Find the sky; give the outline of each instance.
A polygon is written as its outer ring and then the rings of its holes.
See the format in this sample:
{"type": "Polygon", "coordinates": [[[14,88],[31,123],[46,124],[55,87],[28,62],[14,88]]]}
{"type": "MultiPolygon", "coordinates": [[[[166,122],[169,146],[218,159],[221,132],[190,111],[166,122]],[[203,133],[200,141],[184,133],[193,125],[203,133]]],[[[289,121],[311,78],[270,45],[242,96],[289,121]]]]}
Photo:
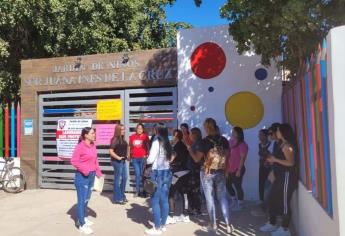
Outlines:
{"type": "Polygon", "coordinates": [[[190,24],[196,27],[200,27],[229,24],[227,20],[220,17],[220,13],[219,8],[225,4],[228,0],[203,0],[201,5],[199,8],[195,6],[194,0],[176,0],[176,3],[172,7],[168,6],[166,9],[167,18],[168,22],[185,22],[190,24]]]}

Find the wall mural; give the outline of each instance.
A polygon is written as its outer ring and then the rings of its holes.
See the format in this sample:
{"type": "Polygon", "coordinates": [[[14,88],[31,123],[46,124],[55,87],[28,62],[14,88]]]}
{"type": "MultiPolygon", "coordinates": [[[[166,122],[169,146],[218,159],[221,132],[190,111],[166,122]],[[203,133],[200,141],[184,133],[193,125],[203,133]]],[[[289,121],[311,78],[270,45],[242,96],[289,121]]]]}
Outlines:
{"type": "Polygon", "coordinates": [[[332,198],[331,170],[330,163],[327,103],[327,92],[326,53],[327,55],[326,40],[322,45],[318,47],[316,53],[306,60],[304,66],[301,71],[299,80],[295,84],[284,91],[283,98],[283,116],[285,121],[291,124],[296,132],[300,151],[299,153],[300,165],[300,178],[302,182],[318,201],[331,217],[333,215],[332,198]]]}
{"type": "Polygon", "coordinates": [[[247,199],[258,199],[258,192],[257,188],[258,176],[258,131],[262,128],[270,126],[274,122],[281,122],[281,99],[282,89],[280,77],[274,63],[268,68],[260,64],[260,58],[250,51],[238,56],[235,43],[228,33],[228,25],[179,31],[177,44],[178,54],[178,114],[179,122],[186,122],[192,127],[198,127],[202,129],[204,118],[211,117],[216,120],[222,133],[229,138],[232,126],[239,126],[245,129],[245,139],[249,146],[249,154],[246,164],[247,172],[244,179],[244,188],[247,199]]]}

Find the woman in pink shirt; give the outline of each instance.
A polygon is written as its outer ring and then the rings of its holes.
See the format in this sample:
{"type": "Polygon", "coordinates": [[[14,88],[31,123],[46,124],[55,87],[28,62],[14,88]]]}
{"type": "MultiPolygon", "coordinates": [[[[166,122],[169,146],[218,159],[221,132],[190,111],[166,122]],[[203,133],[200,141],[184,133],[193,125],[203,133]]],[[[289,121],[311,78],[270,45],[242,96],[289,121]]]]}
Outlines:
{"type": "Polygon", "coordinates": [[[227,163],[226,171],[227,181],[227,188],[231,196],[232,200],[232,206],[233,210],[242,210],[242,203],[244,198],[244,194],[242,186],[242,182],[244,174],[246,169],[244,164],[247,157],[248,150],[248,146],[244,140],[244,134],[242,128],[238,127],[234,127],[232,130],[232,136],[229,142],[230,149],[228,158],[227,163]],[[236,190],[236,193],[233,187],[233,184],[236,190]],[[237,192],[237,200],[236,198],[236,194],[237,192]]]}
{"type": "Polygon", "coordinates": [[[91,234],[94,232],[90,227],[93,223],[86,218],[86,211],[88,202],[90,199],[95,177],[95,176],[100,177],[102,176],[97,157],[97,152],[96,147],[94,143],[95,139],[95,130],[89,127],[85,127],[82,131],[79,143],[75,148],[71,159],[71,163],[76,169],[75,179],[74,181],[77,192],[77,215],[79,227],[79,231],[85,234],[91,234]]]}

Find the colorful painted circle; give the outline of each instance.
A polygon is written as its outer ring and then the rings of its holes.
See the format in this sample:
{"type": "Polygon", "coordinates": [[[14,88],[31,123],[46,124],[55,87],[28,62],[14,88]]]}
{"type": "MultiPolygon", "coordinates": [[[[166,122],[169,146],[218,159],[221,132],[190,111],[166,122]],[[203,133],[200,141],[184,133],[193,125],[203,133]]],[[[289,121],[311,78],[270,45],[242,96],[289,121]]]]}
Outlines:
{"type": "Polygon", "coordinates": [[[226,56],[222,48],[218,44],[210,42],[207,42],[200,45],[196,48],[192,54],[190,61],[192,70],[195,75],[202,79],[211,79],[219,75],[223,70],[225,66],[226,62],[226,56]]]}
{"type": "Polygon", "coordinates": [[[196,110],[195,106],[191,106],[190,109],[190,110],[194,112],[196,110]]]}
{"type": "Polygon", "coordinates": [[[264,113],[264,106],[261,100],[258,96],[251,92],[246,91],[242,91],[235,94],[229,97],[225,105],[225,114],[227,119],[231,125],[236,126],[246,129],[255,127],[262,120],[264,113]]]}
{"type": "Polygon", "coordinates": [[[266,79],[268,74],[266,69],[262,68],[260,68],[255,71],[255,75],[256,79],[260,80],[264,80],[266,79]]]}
{"type": "Polygon", "coordinates": [[[214,87],[210,86],[208,89],[209,92],[213,92],[214,91],[214,87]]]}

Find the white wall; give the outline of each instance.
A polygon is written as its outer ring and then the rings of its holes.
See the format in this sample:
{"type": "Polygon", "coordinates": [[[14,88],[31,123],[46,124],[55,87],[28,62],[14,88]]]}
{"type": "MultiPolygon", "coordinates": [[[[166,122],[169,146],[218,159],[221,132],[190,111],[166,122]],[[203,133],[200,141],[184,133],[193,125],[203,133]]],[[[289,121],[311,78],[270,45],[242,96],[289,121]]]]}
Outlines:
{"type": "Polygon", "coordinates": [[[345,147],[344,143],[345,127],[345,108],[344,104],[345,100],[345,62],[344,58],[345,52],[345,26],[333,28],[327,36],[327,77],[328,107],[330,142],[331,170],[332,178],[332,189],[333,217],[328,216],[326,212],[305,188],[300,184],[298,192],[294,198],[293,207],[293,221],[299,236],[321,236],[325,235],[330,236],[345,236],[345,173],[344,169],[345,165],[345,147]]]}
{"type": "Polygon", "coordinates": [[[264,105],[264,117],[256,127],[244,130],[245,139],[249,146],[249,152],[246,164],[247,171],[244,178],[245,199],[258,199],[258,132],[261,128],[270,126],[274,122],[281,122],[281,97],[282,89],[280,76],[274,64],[270,67],[266,69],[268,73],[268,78],[262,81],[257,80],[254,75],[257,68],[264,68],[260,63],[260,58],[252,52],[248,52],[243,55],[238,55],[235,47],[235,43],[228,33],[228,25],[205,28],[198,28],[187,30],[181,30],[178,34],[177,40],[178,58],[178,118],[179,122],[186,122],[192,127],[198,127],[202,129],[202,125],[205,118],[210,117],[214,118],[217,122],[223,134],[229,137],[231,126],[227,120],[225,114],[225,103],[230,96],[240,91],[249,91],[255,93],[262,101],[264,105]],[[205,80],[198,78],[191,70],[190,58],[194,50],[201,44],[207,42],[213,42],[218,44],[223,50],[226,56],[226,64],[224,69],[218,76],[213,79],[205,80]],[[190,109],[191,104],[196,106],[196,111],[192,112],[190,109]],[[209,86],[214,87],[214,92],[207,91],[209,86]]]}

